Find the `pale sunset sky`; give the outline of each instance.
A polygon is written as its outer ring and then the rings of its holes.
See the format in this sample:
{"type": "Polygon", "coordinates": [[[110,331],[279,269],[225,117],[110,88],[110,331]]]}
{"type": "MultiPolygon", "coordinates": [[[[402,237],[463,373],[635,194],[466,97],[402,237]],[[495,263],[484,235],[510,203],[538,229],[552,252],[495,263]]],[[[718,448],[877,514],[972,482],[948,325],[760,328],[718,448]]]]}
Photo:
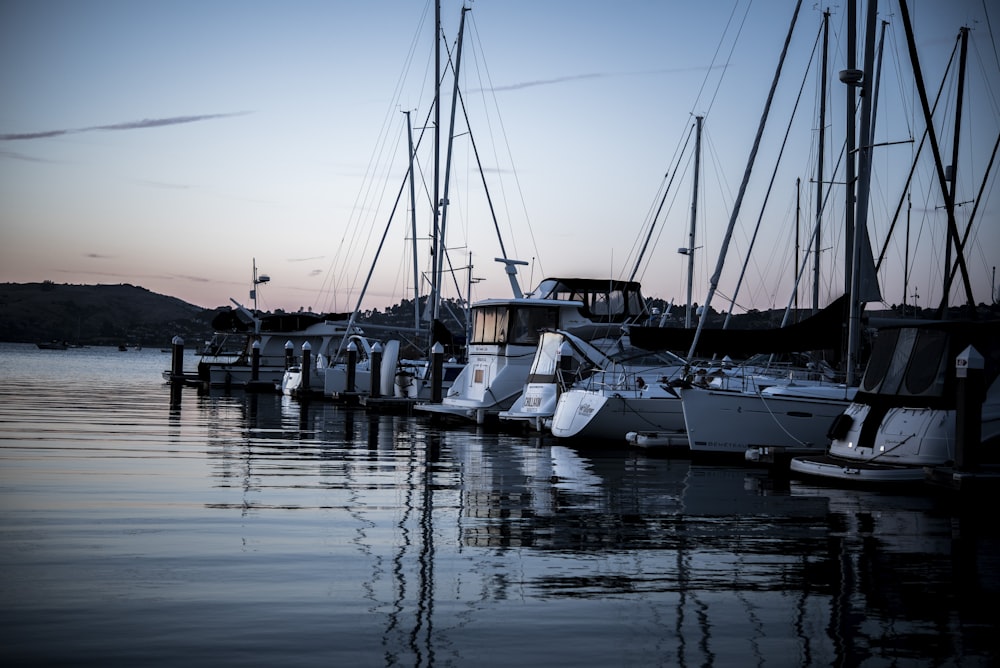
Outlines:
{"type": "MultiPolygon", "coordinates": [[[[407,111],[416,137],[428,124],[434,87],[433,2],[422,0],[247,0],[1,0],[0,5],[0,282],[129,283],[209,308],[248,300],[253,262],[271,281],[259,291],[261,309],[344,311],[354,308],[373,266],[362,308],[381,308],[413,296],[415,263],[422,294],[429,269],[433,158],[429,131],[416,151],[416,207],[408,200],[407,111]],[[416,263],[410,210],[416,211],[416,263]]],[[[637,277],[647,296],[686,301],[689,233],[695,211],[694,302],[704,302],[796,5],[792,0],[623,1],[561,0],[477,0],[467,5],[446,214],[446,243],[454,272],[444,296],[461,297],[471,288],[472,300],[511,294],[498,256],[521,260],[521,287],[531,288],[544,276],[637,277]],[[704,116],[698,194],[694,202],[692,125],[704,116]]],[[[724,309],[743,275],[736,309],[784,307],[790,301],[796,260],[812,265],[807,249],[816,218],[822,12],[830,10],[824,180],[830,182],[822,223],[820,298],[823,306],[843,290],[845,87],[836,74],[846,68],[847,4],[802,2],[713,306],[724,309]]],[[[974,212],[966,253],[975,302],[990,302],[1000,251],[1000,207],[995,166],[986,174],[1000,131],[1000,5],[986,0],[909,0],[908,7],[927,95],[938,101],[934,129],[944,164],[953,163],[959,54],[945,73],[961,28],[970,28],[955,185],[959,231],[964,235],[974,212]]],[[[869,227],[876,253],[889,241],[879,275],[884,302],[936,306],[942,296],[947,221],[928,143],[920,153],[907,199],[903,188],[925,128],[898,0],[879,0],[876,36],[881,42],[869,227]],[[905,202],[890,237],[890,227],[900,201],[905,202]]],[[[442,28],[448,48],[454,50],[463,3],[442,0],[442,28]]],[[[444,170],[454,77],[443,76],[441,162],[444,170]]],[[[858,21],[863,22],[869,3],[858,1],[858,21]]],[[[960,280],[950,302],[965,301],[960,280]]],[[[801,287],[800,304],[807,305],[812,287],[801,287]]],[[[863,25],[856,67],[863,65],[863,25]]]]}

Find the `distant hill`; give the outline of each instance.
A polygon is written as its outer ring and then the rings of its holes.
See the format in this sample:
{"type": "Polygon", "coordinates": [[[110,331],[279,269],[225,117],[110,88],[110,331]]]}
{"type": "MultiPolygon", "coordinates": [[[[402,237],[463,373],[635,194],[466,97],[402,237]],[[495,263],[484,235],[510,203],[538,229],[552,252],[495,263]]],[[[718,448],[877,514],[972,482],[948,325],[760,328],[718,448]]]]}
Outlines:
{"type": "MultiPolygon", "coordinates": [[[[230,308],[204,309],[176,298],[155,293],[144,288],[128,284],[98,285],[58,284],[47,281],[40,283],[0,283],[0,341],[36,343],[57,340],[73,344],[167,346],[175,335],[181,335],[190,347],[212,338],[212,320],[219,312],[230,308]]],[[[412,324],[414,309],[413,301],[404,300],[400,304],[359,314],[358,323],[363,327],[367,324],[407,327],[412,324]]],[[[751,329],[780,326],[782,310],[752,311],[735,316],[729,326],[739,329],[751,329]]],[[[461,305],[446,299],[445,324],[453,334],[460,335],[465,326],[460,322],[461,305]]],[[[990,319],[1000,317],[1000,307],[980,305],[979,317],[990,319]]],[[[708,328],[721,327],[723,316],[710,308],[708,328]]],[[[893,317],[901,315],[901,306],[880,312],[868,312],[869,316],[893,317]]],[[[669,326],[681,326],[684,308],[675,308],[669,326]]],[[[650,306],[665,310],[669,307],[662,299],[651,299],[650,306]]],[[[928,310],[917,317],[933,317],[933,312],[928,310]]],[[[952,309],[956,318],[961,309],[952,309]]]]}
{"type": "Polygon", "coordinates": [[[129,284],[101,285],[58,284],[47,281],[42,283],[0,284],[0,340],[21,342],[64,341],[74,344],[105,345],[134,344],[167,346],[176,334],[194,342],[212,337],[211,320],[218,310],[209,310],[129,284]]]}

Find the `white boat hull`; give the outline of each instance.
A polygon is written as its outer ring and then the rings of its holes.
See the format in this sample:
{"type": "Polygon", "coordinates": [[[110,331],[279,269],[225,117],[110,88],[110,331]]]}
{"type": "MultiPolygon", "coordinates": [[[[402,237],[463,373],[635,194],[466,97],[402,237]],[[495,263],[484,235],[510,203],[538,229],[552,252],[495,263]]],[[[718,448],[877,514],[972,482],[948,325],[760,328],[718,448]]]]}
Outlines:
{"type": "Polygon", "coordinates": [[[723,453],[743,456],[756,461],[762,456],[768,459],[780,455],[825,453],[829,442],[827,434],[833,420],[850,405],[843,389],[834,388],[829,397],[799,395],[788,393],[721,391],[693,388],[682,390],[683,409],[692,453],[723,453]]]}
{"type": "Polygon", "coordinates": [[[872,409],[867,404],[851,404],[844,414],[851,419],[851,426],[843,437],[833,440],[827,454],[797,457],[790,462],[790,470],[797,474],[842,481],[883,483],[920,481],[925,478],[925,467],[942,466],[950,463],[954,460],[955,411],[924,408],[891,408],[880,421],[870,445],[862,445],[862,431],[872,409]]]}
{"type": "Polygon", "coordinates": [[[683,432],[685,427],[681,400],[677,397],[662,395],[649,397],[637,391],[608,393],[571,389],[560,396],[552,421],[551,432],[554,437],[609,440],[624,442],[629,432],[683,432]]]}

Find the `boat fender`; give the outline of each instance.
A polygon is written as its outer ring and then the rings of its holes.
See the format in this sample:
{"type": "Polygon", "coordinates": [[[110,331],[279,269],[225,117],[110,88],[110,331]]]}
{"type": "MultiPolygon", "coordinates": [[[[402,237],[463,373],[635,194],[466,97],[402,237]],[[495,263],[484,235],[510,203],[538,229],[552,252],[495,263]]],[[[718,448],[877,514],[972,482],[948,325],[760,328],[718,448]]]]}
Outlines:
{"type": "Polygon", "coordinates": [[[835,417],[828,430],[827,435],[831,440],[841,440],[846,436],[853,424],[853,418],[845,413],[843,413],[835,417]]]}

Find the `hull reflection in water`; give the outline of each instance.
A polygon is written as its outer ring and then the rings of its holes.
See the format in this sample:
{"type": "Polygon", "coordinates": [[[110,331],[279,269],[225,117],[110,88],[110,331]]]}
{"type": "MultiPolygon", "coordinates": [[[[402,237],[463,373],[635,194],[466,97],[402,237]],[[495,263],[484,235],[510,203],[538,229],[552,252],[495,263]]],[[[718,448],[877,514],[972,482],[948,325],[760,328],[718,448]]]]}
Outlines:
{"type": "Polygon", "coordinates": [[[999,590],[997,528],[939,499],[901,495],[857,497],[771,478],[757,469],[704,465],[616,447],[583,447],[544,437],[497,434],[473,425],[442,430],[424,416],[377,416],[355,409],[273,395],[177,392],[159,383],[162,355],[138,350],[125,364],[116,350],[71,351],[48,363],[42,350],[6,346],[0,364],[7,381],[0,389],[0,556],[6,604],[0,610],[5,664],[184,665],[267,664],[342,665],[746,665],[989,665],[1000,624],[972,598],[999,590]]]}

